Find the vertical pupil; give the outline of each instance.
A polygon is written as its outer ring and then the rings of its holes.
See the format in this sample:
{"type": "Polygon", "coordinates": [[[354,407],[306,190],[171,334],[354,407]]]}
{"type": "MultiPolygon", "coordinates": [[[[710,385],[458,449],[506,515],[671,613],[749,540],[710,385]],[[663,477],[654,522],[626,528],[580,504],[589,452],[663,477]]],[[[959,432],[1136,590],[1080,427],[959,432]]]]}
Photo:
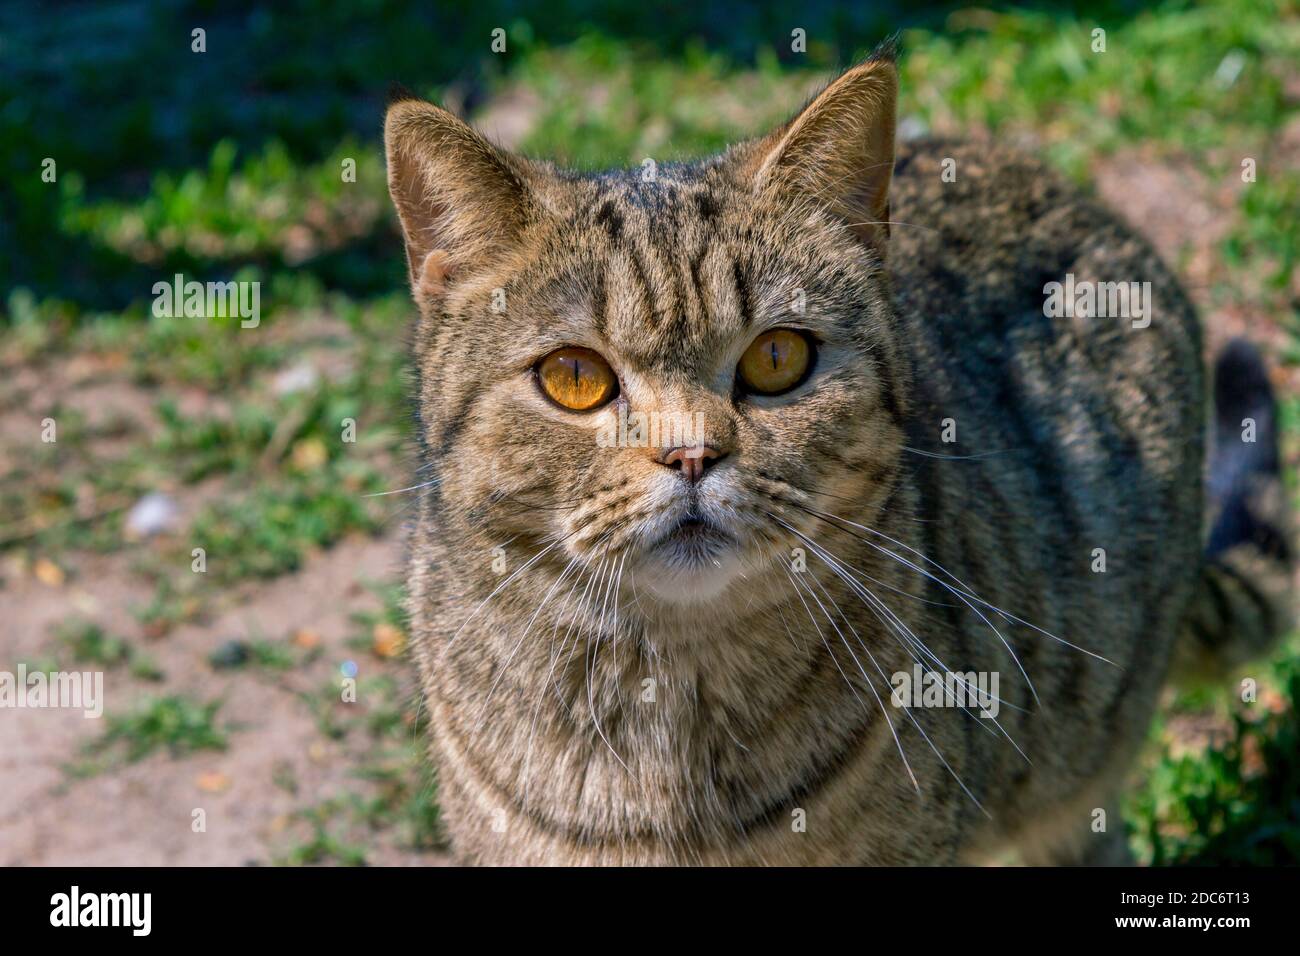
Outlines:
{"type": "Polygon", "coordinates": [[[770,342],[770,346],[772,361],[772,366],[774,371],[778,369],[778,348],[774,337],[770,342]]]}
{"type": "Polygon", "coordinates": [[[575,389],[577,389],[580,383],[580,360],[575,358],[573,361],[573,376],[575,389]]]}

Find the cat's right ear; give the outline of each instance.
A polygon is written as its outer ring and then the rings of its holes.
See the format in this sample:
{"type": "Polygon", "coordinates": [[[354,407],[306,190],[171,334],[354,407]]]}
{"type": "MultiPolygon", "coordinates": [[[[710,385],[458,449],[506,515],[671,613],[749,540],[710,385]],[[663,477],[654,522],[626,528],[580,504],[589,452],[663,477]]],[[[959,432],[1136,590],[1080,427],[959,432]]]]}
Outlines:
{"type": "Polygon", "coordinates": [[[501,150],[448,111],[419,99],[399,99],[388,106],[384,131],[389,190],[403,230],[414,295],[439,295],[461,270],[472,271],[508,250],[535,211],[528,183],[531,172],[528,162],[501,150]]]}

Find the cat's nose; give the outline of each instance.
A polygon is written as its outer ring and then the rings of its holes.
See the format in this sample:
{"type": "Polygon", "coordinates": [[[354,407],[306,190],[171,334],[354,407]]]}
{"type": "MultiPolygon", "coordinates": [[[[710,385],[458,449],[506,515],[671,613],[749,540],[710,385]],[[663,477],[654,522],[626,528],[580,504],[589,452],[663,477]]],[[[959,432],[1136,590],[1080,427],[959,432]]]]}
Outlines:
{"type": "Polygon", "coordinates": [[[726,457],[726,453],[707,445],[697,445],[693,446],[680,446],[669,450],[658,460],[661,464],[680,471],[683,477],[692,485],[702,480],[706,471],[719,461],[726,457]]]}

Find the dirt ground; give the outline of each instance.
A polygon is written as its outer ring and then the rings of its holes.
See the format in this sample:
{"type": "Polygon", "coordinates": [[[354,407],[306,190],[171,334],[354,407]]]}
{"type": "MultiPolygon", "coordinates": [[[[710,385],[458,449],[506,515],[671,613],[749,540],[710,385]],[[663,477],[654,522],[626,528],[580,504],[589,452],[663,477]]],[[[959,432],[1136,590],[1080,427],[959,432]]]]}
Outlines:
{"type": "MultiPolygon", "coordinates": [[[[71,778],[64,768],[78,760],[82,747],[101,732],[100,722],[67,710],[9,710],[0,724],[0,865],[237,865],[267,863],[291,838],[293,811],[357,789],[353,772],[365,755],[322,734],[298,696],[327,680],[335,661],[358,656],[343,644],[353,612],[373,609],[377,601],[359,582],[389,578],[400,560],[400,537],[395,531],[377,540],[352,540],[316,557],[300,572],[270,582],[205,626],[184,626],[148,649],[168,676],[169,689],[204,699],[222,698],[221,717],[239,725],[225,752],[204,752],[177,759],[163,753],[83,779],[71,778]],[[214,671],[207,661],[217,636],[293,632],[303,628],[318,634],[323,652],[315,664],[269,678],[214,671]],[[206,832],[193,832],[193,811],[201,807],[206,812],[206,832]],[[274,784],[275,779],[294,779],[296,794],[274,784]]],[[[147,597],[120,556],[83,557],[70,566],[69,583],[56,590],[30,576],[12,580],[0,594],[0,619],[5,623],[4,658],[39,657],[51,629],[74,607],[130,632],[128,606],[147,597]]],[[[367,848],[367,863],[392,865],[441,863],[443,854],[397,849],[381,832],[367,848]]],[[[145,683],[113,670],[106,675],[106,706],[148,691],[145,683]]],[[[361,661],[362,669],[383,666],[407,682],[406,667],[361,661]]]]}

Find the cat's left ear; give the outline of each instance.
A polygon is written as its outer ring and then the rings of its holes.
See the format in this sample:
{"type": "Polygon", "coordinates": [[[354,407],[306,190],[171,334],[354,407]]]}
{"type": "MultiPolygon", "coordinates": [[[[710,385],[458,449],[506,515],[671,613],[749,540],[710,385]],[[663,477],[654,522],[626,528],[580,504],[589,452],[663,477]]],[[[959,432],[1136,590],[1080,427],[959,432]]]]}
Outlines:
{"type": "Polygon", "coordinates": [[[892,46],[886,45],[869,59],[842,74],[813,99],[793,119],[767,137],[738,151],[741,173],[750,178],[755,191],[774,190],[796,203],[812,199],[831,209],[864,242],[882,252],[889,233],[889,189],[893,170],[898,79],[892,46]]]}

